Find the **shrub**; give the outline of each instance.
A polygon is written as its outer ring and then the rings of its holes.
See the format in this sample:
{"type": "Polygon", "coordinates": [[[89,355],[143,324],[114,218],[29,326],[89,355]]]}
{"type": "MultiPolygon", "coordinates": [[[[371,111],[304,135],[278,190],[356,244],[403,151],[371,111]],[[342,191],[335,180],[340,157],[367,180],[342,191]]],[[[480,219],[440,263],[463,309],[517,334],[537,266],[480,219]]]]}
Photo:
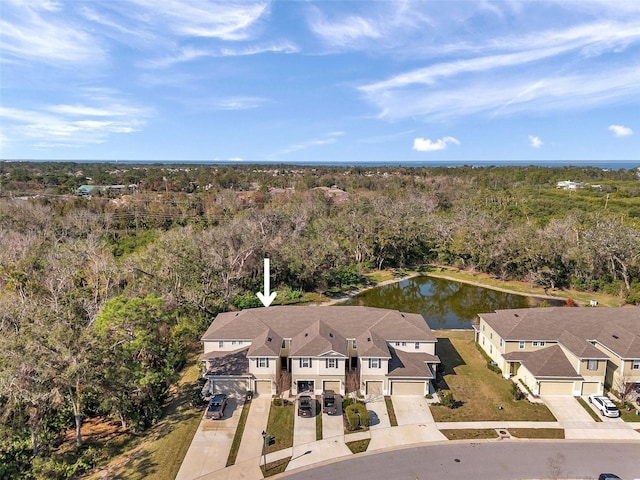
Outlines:
{"type": "Polygon", "coordinates": [[[356,429],[360,427],[368,427],[370,421],[368,412],[365,405],[362,403],[355,403],[348,406],[345,411],[346,416],[351,429],[356,429]]]}
{"type": "Polygon", "coordinates": [[[525,395],[516,383],[512,383],[511,389],[511,393],[515,401],[521,400],[525,398],[525,395]]]}
{"type": "Polygon", "coordinates": [[[232,297],[231,302],[236,308],[241,309],[255,308],[263,306],[262,303],[255,293],[247,292],[246,293],[232,297]]]}
{"type": "Polygon", "coordinates": [[[440,404],[443,406],[450,407],[455,404],[455,400],[453,394],[450,390],[444,390],[439,393],[440,404]]]}

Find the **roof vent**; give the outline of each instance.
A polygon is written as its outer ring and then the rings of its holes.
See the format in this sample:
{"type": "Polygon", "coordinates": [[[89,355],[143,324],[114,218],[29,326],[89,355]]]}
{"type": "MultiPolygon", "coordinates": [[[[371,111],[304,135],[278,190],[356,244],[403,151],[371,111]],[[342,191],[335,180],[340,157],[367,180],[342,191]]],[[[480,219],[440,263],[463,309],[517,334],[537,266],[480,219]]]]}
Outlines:
{"type": "Polygon", "coordinates": [[[333,338],[334,336],[334,334],[330,332],[329,335],[329,337],[333,338]]]}
{"type": "Polygon", "coordinates": [[[402,317],[405,317],[404,313],[400,313],[402,317]]]}
{"type": "Polygon", "coordinates": [[[371,342],[371,338],[369,336],[367,339],[368,342],[371,342]]]}
{"type": "Polygon", "coordinates": [[[619,339],[619,336],[614,334],[611,336],[615,339],[619,339]]]}
{"type": "Polygon", "coordinates": [[[519,317],[519,315],[518,314],[514,314],[515,317],[519,317]]]}
{"type": "Polygon", "coordinates": [[[308,333],[304,333],[306,334],[303,336],[308,337],[308,333]]]}
{"type": "Polygon", "coordinates": [[[269,342],[273,341],[272,340],[272,337],[268,337],[267,340],[269,342]]]}

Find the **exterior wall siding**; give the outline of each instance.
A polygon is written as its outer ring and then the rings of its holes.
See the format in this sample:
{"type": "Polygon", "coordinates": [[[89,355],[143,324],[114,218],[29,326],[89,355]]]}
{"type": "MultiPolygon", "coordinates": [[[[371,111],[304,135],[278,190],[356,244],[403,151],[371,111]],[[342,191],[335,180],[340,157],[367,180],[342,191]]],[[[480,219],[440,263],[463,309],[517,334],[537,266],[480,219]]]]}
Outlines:
{"type": "Polygon", "coordinates": [[[229,340],[216,340],[214,341],[208,340],[203,342],[203,351],[205,354],[207,353],[219,351],[232,351],[248,347],[253,343],[249,340],[237,340],[233,341],[229,340]],[[220,342],[222,342],[222,347],[220,347],[220,342]]]}

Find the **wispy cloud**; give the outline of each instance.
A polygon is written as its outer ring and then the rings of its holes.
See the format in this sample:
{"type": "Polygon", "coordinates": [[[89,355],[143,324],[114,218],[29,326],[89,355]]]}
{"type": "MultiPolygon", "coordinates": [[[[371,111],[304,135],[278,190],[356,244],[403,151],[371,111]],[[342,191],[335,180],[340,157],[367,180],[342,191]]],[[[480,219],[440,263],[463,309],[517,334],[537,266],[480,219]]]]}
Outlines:
{"type": "Polygon", "coordinates": [[[415,133],[415,128],[410,130],[400,132],[382,135],[378,135],[364,138],[359,141],[362,143],[384,143],[397,140],[413,133],[415,133]]]}
{"type": "Polygon", "coordinates": [[[459,145],[461,143],[455,138],[450,136],[446,136],[442,138],[435,141],[419,137],[414,139],[413,145],[413,149],[420,152],[428,152],[441,150],[446,149],[449,144],[459,145]]]}
{"type": "Polygon", "coordinates": [[[612,132],[616,137],[620,137],[629,136],[633,134],[633,130],[630,128],[625,126],[619,125],[609,125],[608,130],[612,132]]]}
{"type": "Polygon", "coordinates": [[[49,148],[74,146],[79,147],[106,142],[111,135],[131,133],[140,130],[145,124],[147,119],[152,113],[149,109],[132,105],[126,106],[120,102],[109,105],[104,105],[97,101],[96,105],[71,104],[47,105],[34,109],[0,107],[0,117],[5,131],[15,143],[24,142],[33,146],[43,148],[49,148]]]}
{"type": "Polygon", "coordinates": [[[372,21],[361,16],[349,16],[334,21],[330,21],[316,9],[310,24],[311,30],[331,45],[345,46],[364,38],[379,38],[383,35],[372,21]]]}
{"type": "Polygon", "coordinates": [[[244,110],[258,108],[268,102],[268,99],[259,97],[241,96],[237,96],[233,97],[230,97],[215,99],[204,103],[207,105],[216,110],[244,110]]]}
{"type": "Polygon", "coordinates": [[[314,139],[292,144],[273,154],[269,155],[269,158],[272,159],[295,152],[305,150],[310,148],[332,144],[336,143],[338,137],[344,135],[344,132],[336,131],[335,132],[331,132],[322,138],[314,139]]]}
{"type": "Polygon", "coordinates": [[[539,136],[529,135],[528,134],[529,145],[534,148],[538,148],[542,146],[544,144],[539,136]]]}

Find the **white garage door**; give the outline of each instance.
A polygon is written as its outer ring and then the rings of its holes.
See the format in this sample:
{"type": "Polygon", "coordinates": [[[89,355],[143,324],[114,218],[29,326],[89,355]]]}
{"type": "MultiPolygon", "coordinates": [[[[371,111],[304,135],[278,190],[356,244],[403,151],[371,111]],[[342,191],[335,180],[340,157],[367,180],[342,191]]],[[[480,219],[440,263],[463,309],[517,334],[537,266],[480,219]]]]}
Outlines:
{"type": "Polygon", "coordinates": [[[271,395],[272,393],[272,389],[271,380],[256,380],[255,383],[255,393],[259,395],[263,394],[267,395],[271,395]]]}
{"type": "Polygon", "coordinates": [[[422,396],[425,395],[425,382],[397,382],[392,382],[391,391],[391,395],[418,395],[422,396]]]}
{"type": "Polygon", "coordinates": [[[214,393],[224,393],[230,396],[234,396],[240,398],[245,396],[247,390],[249,390],[249,383],[247,379],[214,379],[214,393]]]}
{"type": "Polygon", "coordinates": [[[540,395],[572,395],[573,391],[573,382],[540,382],[540,395]]]}
{"type": "Polygon", "coordinates": [[[366,383],[366,394],[373,395],[382,395],[383,389],[382,387],[383,383],[382,381],[369,381],[367,382],[366,383]]]}
{"type": "Polygon", "coordinates": [[[340,388],[341,384],[340,380],[335,381],[331,381],[325,380],[324,382],[323,389],[324,391],[331,390],[337,393],[340,393],[340,388]]]}

